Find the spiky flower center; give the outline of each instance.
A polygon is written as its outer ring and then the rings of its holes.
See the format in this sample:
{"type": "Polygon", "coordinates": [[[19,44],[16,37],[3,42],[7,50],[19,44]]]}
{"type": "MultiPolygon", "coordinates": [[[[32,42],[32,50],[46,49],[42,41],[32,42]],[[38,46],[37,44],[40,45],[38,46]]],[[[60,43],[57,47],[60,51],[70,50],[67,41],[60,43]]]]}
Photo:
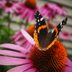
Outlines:
{"type": "Polygon", "coordinates": [[[66,51],[62,44],[58,41],[56,42],[55,43],[50,49],[49,49],[45,51],[42,51],[37,48],[34,48],[31,53],[30,59],[33,61],[33,65],[37,68],[39,72],[63,72],[64,67],[66,62],[66,55],[67,57],[66,51]]]}
{"type": "Polygon", "coordinates": [[[12,7],[13,4],[10,2],[6,2],[5,6],[8,7],[12,7]]]}
{"type": "Polygon", "coordinates": [[[33,9],[37,8],[36,7],[36,1],[34,0],[26,0],[25,4],[28,8],[33,9]]]}

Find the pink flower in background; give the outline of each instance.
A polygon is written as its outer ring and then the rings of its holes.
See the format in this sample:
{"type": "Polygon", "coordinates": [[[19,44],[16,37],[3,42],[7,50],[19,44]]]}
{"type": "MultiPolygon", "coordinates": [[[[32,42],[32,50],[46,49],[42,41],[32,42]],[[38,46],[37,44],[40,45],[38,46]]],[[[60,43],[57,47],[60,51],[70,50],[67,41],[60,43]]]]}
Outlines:
{"type": "Polygon", "coordinates": [[[62,15],[66,15],[66,13],[63,7],[58,5],[58,4],[49,3],[48,6],[48,7],[57,13],[57,14],[62,15]]]}
{"type": "Polygon", "coordinates": [[[71,36],[72,38],[72,33],[70,32],[63,31],[65,32],[61,32],[59,36],[60,39],[66,40],[70,40],[71,36]]]}
{"type": "Polygon", "coordinates": [[[36,0],[25,0],[25,2],[16,2],[8,1],[2,0],[4,1],[0,1],[0,7],[4,9],[5,12],[10,13],[14,13],[18,16],[21,16],[19,17],[23,19],[27,21],[25,22],[32,22],[30,21],[34,20],[34,14],[38,9],[42,15],[43,16],[48,18],[49,19],[53,18],[57,15],[62,15],[62,16],[66,15],[66,13],[64,9],[62,9],[64,8],[58,5],[53,3],[49,3],[45,4],[44,5],[40,7],[36,5],[36,0]]]}
{"type": "Polygon", "coordinates": [[[17,2],[8,1],[6,0],[2,0],[4,1],[0,1],[0,8],[2,8],[5,12],[10,13],[17,13],[18,12],[18,8],[20,8],[20,7],[17,2]]]}
{"type": "Polygon", "coordinates": [[[25,0],[24,4],[23,2],[18,4],[20,5],[18,6],[22,6],[21,7],[19,10],[19,14],[22,19],[24,19],[29,22],[33,20],[34,20],[34,14],[37,9],[36,2],[36,0],[25,0]]]}
{"type": "Polygon", "coordinates": [[[53,3],[49,3],[45,4],[42,6],[41,7],[37,6],[36,7],[36,3],[35,0],[34,1],[34,2],[30,0],[26,0],[25,3],[21,3],[18,5],[23,6],[19,9],[19,13],[22,19],[24,19],[29,22],[33,20],[34,20],[34,14],[38,9],[39,11],[42,15],[43,17],[47,17],[49,19],[53,18],[57,15],[62,15],[62,16],[66,15],[66,12],[63,7],[62,7],[58,5],[53,3]],[[35,5],[34,6],[34,4],[35,4],[35,5]]]}
{"type": "MultiPolygon", "coordinates": [[[[26,31],[22,29],[20,35],[22,33],[24,39],[25,39],[23,43],[24,43],[25,46],[23,47],[19,45],[11,44],[6,44],[8,43],[4,44],[2,44],[1,43],[0,48],[2,48],[2,50],[0,50],[0,65],[6,65],[11,66],[9,65],[15,66],[17,66],[7,71],[8,72],[39,72],[37,68],[35,66],[32,59],[30,59],[31,54],[30,56],[31,52],[32,54],[31,50],[35,48],[35,43],[33,39],[26,31]]],[[[72,64],[70,60],[68,59],[67,58],[66,66],[64,70],[64,72],[71,72],[72,70],[72,64]]],[[[17,38],[18,40],[18,37],[17,38]]]]}
{"type": "Polygon", "coordinates": [[[41,14],[46,17],[51,18],[53,18],[57,15],[61,15],[62,16],[66,15],[66,12],[63,7],[60,6],[56,4],[52,3],[48,3],[46,4],[42,7],[40,9],[41,14]]]}
{"type": "Polygon", "coordinates": [[[0,0],[0,7],[2,10],[6,1],[4,0],[0,0]]]}

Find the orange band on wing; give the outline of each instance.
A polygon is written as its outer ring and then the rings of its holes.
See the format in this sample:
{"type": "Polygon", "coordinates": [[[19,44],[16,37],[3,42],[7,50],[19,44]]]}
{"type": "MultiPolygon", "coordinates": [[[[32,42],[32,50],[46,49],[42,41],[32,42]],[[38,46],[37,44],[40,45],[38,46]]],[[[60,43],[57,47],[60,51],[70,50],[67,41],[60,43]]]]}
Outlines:
{"type": "Polygon", "coordinates": [[[46,28],[46,25],[43,25],[38,28],[38,32],[39,34],[40,30],[46,28]]]}
{"type": "Polygon", "coordinates": [[[40,47],[37,34],[34,30],[34,39],[36,43],[36,45],[39,49],[40,47]]]}
{"type": "Polygon", "coordinates": [[[40,45],[38,39],[37,33],[34,31],[34,39],[36,43],[36,45],[40,51],[41,50],[46,51],[47,50],[54,45],[54,44],[57,40],[57,38],[56,38],[45,48],[44,49],[40,47],[40,45]]]}
{"type": "Polygon", "coordinates": [[[53,43],[49,44],[46,48],[42,48],[40,47],[37,49],[44,51],[48,50],[51,46],[52,47],[57,40],[57,38],[56,38],[51,42],[53,43]]]}
{"type": "Polygon", "coordinates": [[[51,42],[53,43],[49,44],[47,48],[49,49],[57,40],[57,38],[56,38],[51,42]]]}
{"type": "MultiPolygon", "coordinates": [[[[34,30],[34,39],[36,43],[36,45],[40,51],[41,50],[46,51],[47,50],[54,45],[54,44],[57,40],[57,38],[53,38],[55,39],[45,48],[41,48],[39,43],[37,34],[34,30]]],[[[46,25],[43,25],[38,28],[38,32],[39,34],[40,30],[46,28],[46,25]]],[[[57,28],[53,29],[57,32],[55,33],[58,34],[58,32],[57,28]]]]}

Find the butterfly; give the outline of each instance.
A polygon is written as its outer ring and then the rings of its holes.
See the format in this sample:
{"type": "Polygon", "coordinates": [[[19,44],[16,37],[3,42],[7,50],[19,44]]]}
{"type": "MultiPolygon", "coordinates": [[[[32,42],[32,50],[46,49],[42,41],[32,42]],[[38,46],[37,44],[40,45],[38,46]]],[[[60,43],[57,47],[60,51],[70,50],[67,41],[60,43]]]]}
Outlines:
{"type": "Polygon", "coordinates": [[[34,39],[36,43],[36,46],[41,50],[47,50],[48,49],[54,44],[57,39],[57,37],[63,26],[64,25],[67,23],[67,17],[63,20],[61,21],[63,22],[59,23],[56,27],[54,27],[46,22],[46,21],[39,12],[38,10],[35,14],[36,21],[34,33],[34,39]]]}

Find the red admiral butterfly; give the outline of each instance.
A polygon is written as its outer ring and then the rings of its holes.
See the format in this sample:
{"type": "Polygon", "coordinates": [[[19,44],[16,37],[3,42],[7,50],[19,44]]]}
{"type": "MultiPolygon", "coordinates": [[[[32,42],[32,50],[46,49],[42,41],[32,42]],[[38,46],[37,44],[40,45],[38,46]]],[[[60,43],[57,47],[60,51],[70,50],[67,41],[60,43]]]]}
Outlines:
{"type": "Polygon", "coordinates": [[[39,12],[38,10],[35,15],[36,21],[36,23],[34,33],[34,39],[36,43],[36,46],[41,50],[46,50],[50,48],[55,42],[57,39],[57,37],[63,26],[64,25],[66,24],[67,20],[67,18],[66,18],[59,24],[54,28],[49,26],[50,25],[46,24],[45,20],[39,12]]]}

